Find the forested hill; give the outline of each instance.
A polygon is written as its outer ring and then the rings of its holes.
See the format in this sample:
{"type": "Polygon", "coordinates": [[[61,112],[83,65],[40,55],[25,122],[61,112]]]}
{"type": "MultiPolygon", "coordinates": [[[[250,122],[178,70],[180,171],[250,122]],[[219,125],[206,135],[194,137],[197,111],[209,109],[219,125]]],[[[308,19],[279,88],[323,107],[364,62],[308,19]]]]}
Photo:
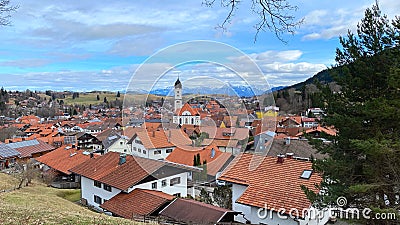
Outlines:
{"type": "Polygon", "coordinates": [[[273,92],[274,94],[276,104],[280,109],[281,113],[299,114],[300,113],[306,111],[307,108],[318,107],[322,108],[325,106],[323,101],[321,92],[320,85],[328,85],[332,91],[337,91],[341,88],[333,81],[333,75],[338,73],[338,68],[330,68],[322,71],[316,74],[310,78],[302,82],[284,88],[273,92]]]}
{"type": "Polygon", "coordinates": [[[319,72],[313,76],[302,82],[284,88],[281,90],[286,89],[295,88],[296,90],[300,90],[302,89],[304,85],[313,84],[318,81],[319,82],[323,84],[327,84],[333,82],[332,74],[334,73],[335,69],[335,68],[331,69],[326,69],[322,71],[319,72]]]}

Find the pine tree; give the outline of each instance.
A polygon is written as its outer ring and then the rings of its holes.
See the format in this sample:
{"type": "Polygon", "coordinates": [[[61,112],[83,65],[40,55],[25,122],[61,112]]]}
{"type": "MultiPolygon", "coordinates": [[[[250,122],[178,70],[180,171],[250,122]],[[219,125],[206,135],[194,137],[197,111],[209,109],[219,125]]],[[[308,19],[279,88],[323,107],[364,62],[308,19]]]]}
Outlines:
{"type": "MultiPolygon", "coordinates": [[[[324,180],[320,187],[326,191],[326,195],[315,195],[309,194],[310,199],[317,198],[320,203],[335,203],[339,196],[345,196],[349,207],[366,208],[372,209],[372,215],[377,212],[398,212],[399,205],[398,200],[400,185],[400,114],[398,110],[400,106],[400,60],[399,41],[400,17],[390,23],[386,17],[380,13],[379,7],[376,5],[366,10],[364,19],[358,24],[357,35],[349,32],[347,37],[340,37],[341,48],[336,50],[336,58],[338,73],[334,78],[341,87],[341,93],[333,93],[327,97],[328,103],[326,123],[336,126],[338,133],[331,145],[321,147],[321,152],[330,154],[328,159],[315,161],[314,168],[323,175],[324,180]]],[[[374,221],[363,221],[367,224],[397,224],[399,221],[393,221],[372,220],[374,221]]]]}

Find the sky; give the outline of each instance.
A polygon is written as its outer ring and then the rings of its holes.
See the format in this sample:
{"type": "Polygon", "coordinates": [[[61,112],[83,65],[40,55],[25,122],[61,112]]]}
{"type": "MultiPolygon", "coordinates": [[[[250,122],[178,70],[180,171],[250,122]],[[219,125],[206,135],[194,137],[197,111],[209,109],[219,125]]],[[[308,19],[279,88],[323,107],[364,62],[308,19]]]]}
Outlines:
{"type": "MultiPolygon", "coordinates": [[[[355,31],[356,25],[363,17],[365,9],[376,2],[372,0],[343,1],[289,0],[292,5],[298,6],[298,10],[292,14],[298,19],[304,18],[304,23],[296,30],[295,34],[281,36],[287,43],[282,42],[270,31],[259,33],[255,42],[255,26],[258,19],[257,14],[252,13],[249,1],[241,1],[226,31],[216,28],[227,16],[229,9],[221,6],[217,0],[213,7],[206,7],[201,0],[184,1],[170,0],[134,0],[95,1],[89,0],[72,1],[36,0],[12,0],[11,3],[19,5],[18,11],[12,15],[12,25],[0,27],[0,85],[9,90],[59,90],[83,91],[102,90],[115,91],[126,90],[128,86],[134,89],[147,89],[154,86],[161,87],[171,85],[178,77],[189,85],[191,80],[194,86],[212,86],[210,78],[222,83],[237,80],[229,84],[240,85],[239,80],[249,83],[255,82],[266,89],[279,86],[287,86],[303,81],[321,71],[334,65],[335,49],[340,46],[338,37],[346,34],[348,29],[355,31]],[[193,79],[198,76],[208,77],[209,79],[193,79]],[[151,65],[146,68],[143,63],[151,65]]],[[[400,0],[380,0],[379,4],[382,12],[392,19],[400,10],[400,0]]]]}

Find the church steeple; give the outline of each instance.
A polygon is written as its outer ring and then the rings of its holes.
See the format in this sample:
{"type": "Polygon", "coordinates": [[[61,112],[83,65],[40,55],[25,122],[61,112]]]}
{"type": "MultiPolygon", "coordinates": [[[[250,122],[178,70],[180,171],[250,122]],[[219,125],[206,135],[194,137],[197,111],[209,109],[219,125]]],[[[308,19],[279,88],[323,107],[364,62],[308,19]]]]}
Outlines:
{"type": "Polygon", "coordinates": [[[179,76],[176,81],[174,86],[176,87],[174,88],[178,88],[182,89],[182,85],[179,79],[179,76]]]}
{"type": "Polygon", "coordinates": [[[181,82],[178,76],[178,78],[175,83],[174,88],[174,95],[175,93],[174,100],[175,98],[174,104],[175,102],[174,106],[175,112],[182,108],[182,86],[181,82]]]}

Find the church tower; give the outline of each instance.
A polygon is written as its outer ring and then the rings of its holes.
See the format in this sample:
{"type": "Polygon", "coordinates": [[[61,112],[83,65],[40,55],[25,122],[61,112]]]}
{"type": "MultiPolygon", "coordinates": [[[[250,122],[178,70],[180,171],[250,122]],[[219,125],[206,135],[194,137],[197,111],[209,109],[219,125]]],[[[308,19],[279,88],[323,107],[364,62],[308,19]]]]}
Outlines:
{"type": "Polygon", "coordinates": [[[174,92],[175,96],[174,97],[174,108],[176,113],[177,111],[177,110],[182,108],[182,85],[178,76],[178,78],[175,83],[174,88],[174,92]]]}

